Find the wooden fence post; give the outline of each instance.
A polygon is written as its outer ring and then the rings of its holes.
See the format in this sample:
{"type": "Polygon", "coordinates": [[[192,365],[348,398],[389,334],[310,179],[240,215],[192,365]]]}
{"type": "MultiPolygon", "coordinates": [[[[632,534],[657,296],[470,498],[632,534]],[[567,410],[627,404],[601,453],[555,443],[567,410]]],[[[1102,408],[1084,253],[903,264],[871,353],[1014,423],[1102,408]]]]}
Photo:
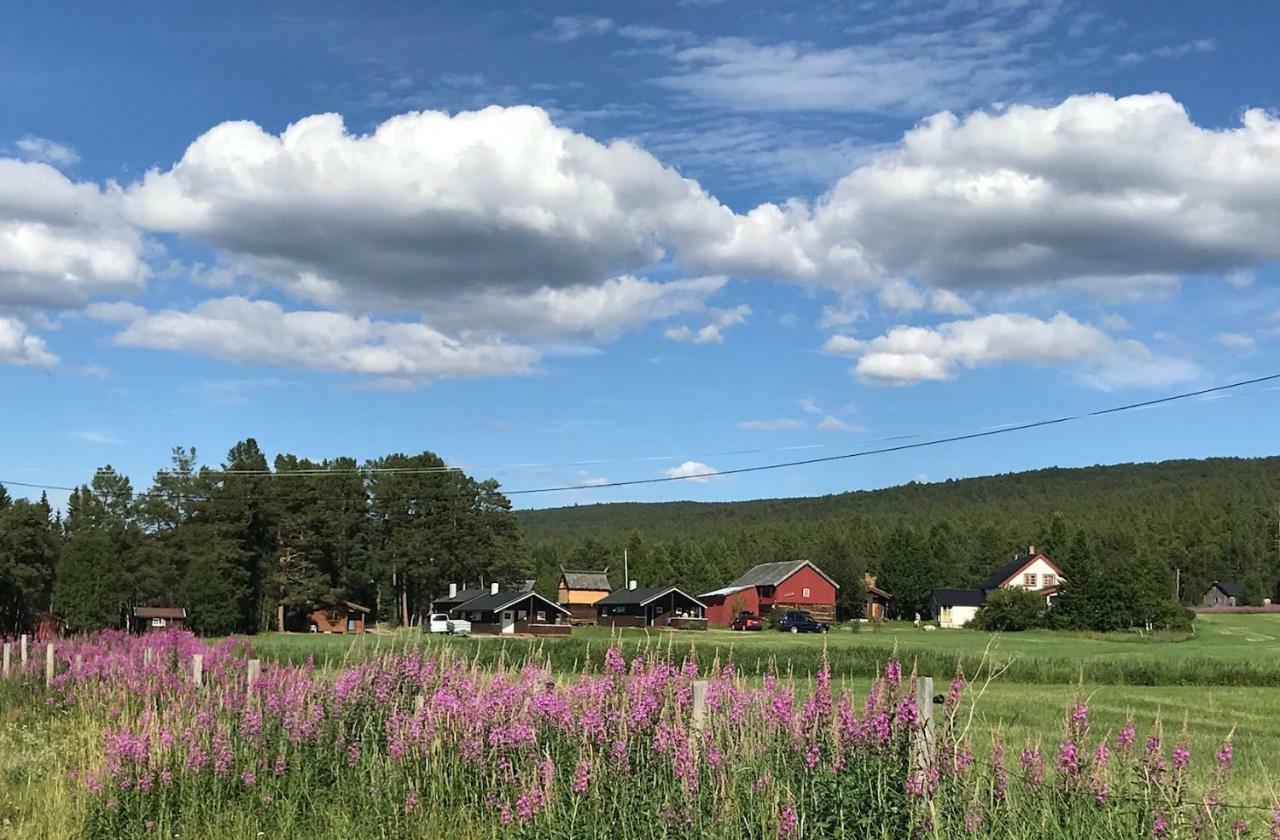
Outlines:
{"type": "Polygon", "coordinates": [[[250,659],[247,663],[247,692],[251,697],[253,688],[258,679],[260,670],[260,659],[250,659]]]}
{"type": "Polygon", "coordinates": [[[693,691],[692,700],[693,704],[691,720],[692,726],[695,731],[702,731],[706,724],[706,697],[709,683],[705,680],[696,680],[693,684],[693,691]]]}
{"type": "Polygon", "coordinates": [[[28,662],[28,636],[24,633],[20,638],[20,647],[21,663],[24,669],[28,662]]]}
{"type": "Polygon", "coordinates": [[[425,704],[425,696],[422,694],[417,694],[414,703],[415,714],[421,711],[425,704]]]}
{"type": "Polygon", "coordinates": [[[153,658],[153,649],[149,647],[144,648],[143,657],[144,665],[148,667],[151,663],[153,658]]]}
{"type": "Polygon", "coordinates": [[[7,642],[3,644],[3,677],[8,678],[11,672],[12,644],[7,642]]]}
{"type": "Polygon", "coordinates": [[[192,677],[194,686],[198,687],[202,687],[203,662],[203,658],[202,654],[194,654],[192,658],[192,677]]]}
{"type": "Polygon", "coordinates": [[[55,655],[54,646],[51,642],[46,645],[45,670],[45,676],[46,688],[51,687],[55,673],[55,655]]]}
{"type": "Polygon", "coordinates": [[[80,654],[76,654],[74,658],[74,669],[78,672],[82,669],[83,663],[83,656],[80,654]]]}
{"type": "Polygon", "coordinates": [[[916,678],[915,700],[919,716],[919,727],[916,739],[915,749],[916,757],[915,766],[922,771],[930,768],[933,762],[935,743],[933,705],[934,682],[932,677],[925,676],[916,678]]]}

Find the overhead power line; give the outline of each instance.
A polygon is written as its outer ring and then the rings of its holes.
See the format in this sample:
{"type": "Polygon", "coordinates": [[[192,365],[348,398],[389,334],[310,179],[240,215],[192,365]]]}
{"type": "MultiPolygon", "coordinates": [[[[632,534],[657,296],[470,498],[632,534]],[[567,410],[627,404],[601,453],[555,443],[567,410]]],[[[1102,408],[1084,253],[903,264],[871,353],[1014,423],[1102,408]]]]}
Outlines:
{"type": "MultiPolygon", "coordinates": [[[[583,490],[589,490],[701,480],[842,461],[871,456],[932,447],[998,436],[1139,410],[1280,380],[1280,373],[1268,375],[1097,410],[987,428],[983,430],[833,455],[722,470],[710,470],[697,473],[605,482],[583,483],[499,491],[506,496],[526,495],[583,490]]],[[[154,497],[177,500],[200,500],[211,498],[206,494],[185,494],[162,491],[135,491],[129,494],[133,498],[154,497]]],[[[18,487],[75,492],[81,487],[25,482],[0,478],[0,484],[18,487]]],[[[348,501],[351,496],[327,499],[309,496],[284,497],[272,496],[279,501],[348,501]]],[[[470,494],[443,493],[437,497],[463,497],[470,494]]],[[[254,474],[240,476],[228,472],[233,477],[267,477],[266,473],[254,474]]],[[[320,471],[315,476],[343,474],[320,471]]],[[[220,475],[205,470],[205,475],[220,475]]],[[[193,472],[192,477],[198,477],[201,472],[193,472]]],[[[369,471],[357,470],[358,475],[369,471]]],[[[420,498],[427,494],[413,494],[420,498]]],[[[897,436],[901,439],[911,436],[897,436]]]]}

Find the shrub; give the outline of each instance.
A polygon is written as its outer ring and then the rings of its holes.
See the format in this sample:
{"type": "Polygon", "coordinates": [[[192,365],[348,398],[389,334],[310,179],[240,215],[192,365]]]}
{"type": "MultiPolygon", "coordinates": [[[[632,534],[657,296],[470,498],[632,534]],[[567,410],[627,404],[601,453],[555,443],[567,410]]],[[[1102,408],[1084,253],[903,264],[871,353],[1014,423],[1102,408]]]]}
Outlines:
{"type": "Polygon", "coordinates": [[[1045,597],[1029,590],[1010,588],[995,591],[990,594],[982,608],[978,612],[973,623],[980,629],[995,631],[1021,631],[1045,625],[1046,606],[1045,597]]]}

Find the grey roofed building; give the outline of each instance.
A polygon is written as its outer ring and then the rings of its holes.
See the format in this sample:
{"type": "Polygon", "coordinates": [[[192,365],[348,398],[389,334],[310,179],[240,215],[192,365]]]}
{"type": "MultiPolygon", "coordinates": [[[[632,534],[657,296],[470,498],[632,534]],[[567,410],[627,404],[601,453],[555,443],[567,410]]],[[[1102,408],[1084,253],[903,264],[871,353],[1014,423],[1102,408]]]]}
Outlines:
{"type": "Polygon", "coordinates": [[[786,561],[760,564],[748,570],[738,578],[717,592],[736,590],[751,586],[775,586],[779,584],[804,565],[808,565],[829,582],[838,589],[839,585],[834,580],[808,561],[786,561]]]}
{"type": "Polygon", "coordinates": [[[436,599],[433,606],[437,610],[446,612],[458,606],[481,596],[487,594],[487,590],[478,588],[465,588],[458,591],[453,595],[436,599]]]}
{"type": "Polygon", "coordinates": [[[575,590],[611,591],[612,587],[609,581],[606,569],[602,571],[580,571],[562,570],[561,574],[564,587],[575,590]]]}
{"type": "Polygon", "coordinates": [[[1215,581],[1213,585],[1219,588],[1228,596],[1238,598],[1242,592],[1242,585],[1236,581],[1215,581]]]}
{"type": "Polygon", "coordinates": [[[495,593],[481,593],[476,597],[462,603],[451,610],[453,612],[479,612],[484,613],[500,611],[518,602],[530,599],[534,599],[543,603],[561,614],[567,615],[568,611],[551,601],[532,591],[501,590],[495,593]]]}
{"type": "Polygon", "coordinates": [[[698,599],[686,593],[674,586],[653,586],[633,589],[622,589],[612,593],[596,602],[596,607],[603,606],[644,605],[669,593],[676,593],[698,606],[705,607],[698,599]]]}

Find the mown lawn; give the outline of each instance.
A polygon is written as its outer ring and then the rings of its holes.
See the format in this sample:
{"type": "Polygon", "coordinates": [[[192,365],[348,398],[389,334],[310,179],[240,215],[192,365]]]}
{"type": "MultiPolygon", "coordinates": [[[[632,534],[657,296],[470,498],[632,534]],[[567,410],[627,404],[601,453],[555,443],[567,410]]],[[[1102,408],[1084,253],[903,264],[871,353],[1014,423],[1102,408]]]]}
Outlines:
{"type": "Polygon", "coordinates": [[[958,665],[971,675],[985,662],[1003,669],[1006,682],[1054,685],[1082,682],[1091,685],[1205,686],[1209,685],[1280,687],[1280,615],[1202,615],[1191,634],[1083,634],[1042,631],[996,634],[965,630],[925,631],[908,623],[890,623],[878,632],[865,628],[856,632],[841,628],[825,635],[793,635],[774,632],[742,633],[720,630],[681,633],[577,627],[571,639],[528,640],[475,637],[468,639],[427,638],[414,631],[361,637],[265,634],[251,640],[265,657],[298,661],[312,655],[321,664],[390,644],[451,644],[490,662],[500,657],[521,658],[532,650],[549,658],[555,669],[570,670],[586,659],[598,660],[615,638],[629,651],[659,644],[681,658],[691,651],[705,664],[730,657],[746,671],[763,671],[775,663],[781,671],[790,667],[797,673],[812,673],[819,665],[825,649],[837,676],[870,677],[896,648],[901,660],[937,677],[950,677],[958,665]]]}

